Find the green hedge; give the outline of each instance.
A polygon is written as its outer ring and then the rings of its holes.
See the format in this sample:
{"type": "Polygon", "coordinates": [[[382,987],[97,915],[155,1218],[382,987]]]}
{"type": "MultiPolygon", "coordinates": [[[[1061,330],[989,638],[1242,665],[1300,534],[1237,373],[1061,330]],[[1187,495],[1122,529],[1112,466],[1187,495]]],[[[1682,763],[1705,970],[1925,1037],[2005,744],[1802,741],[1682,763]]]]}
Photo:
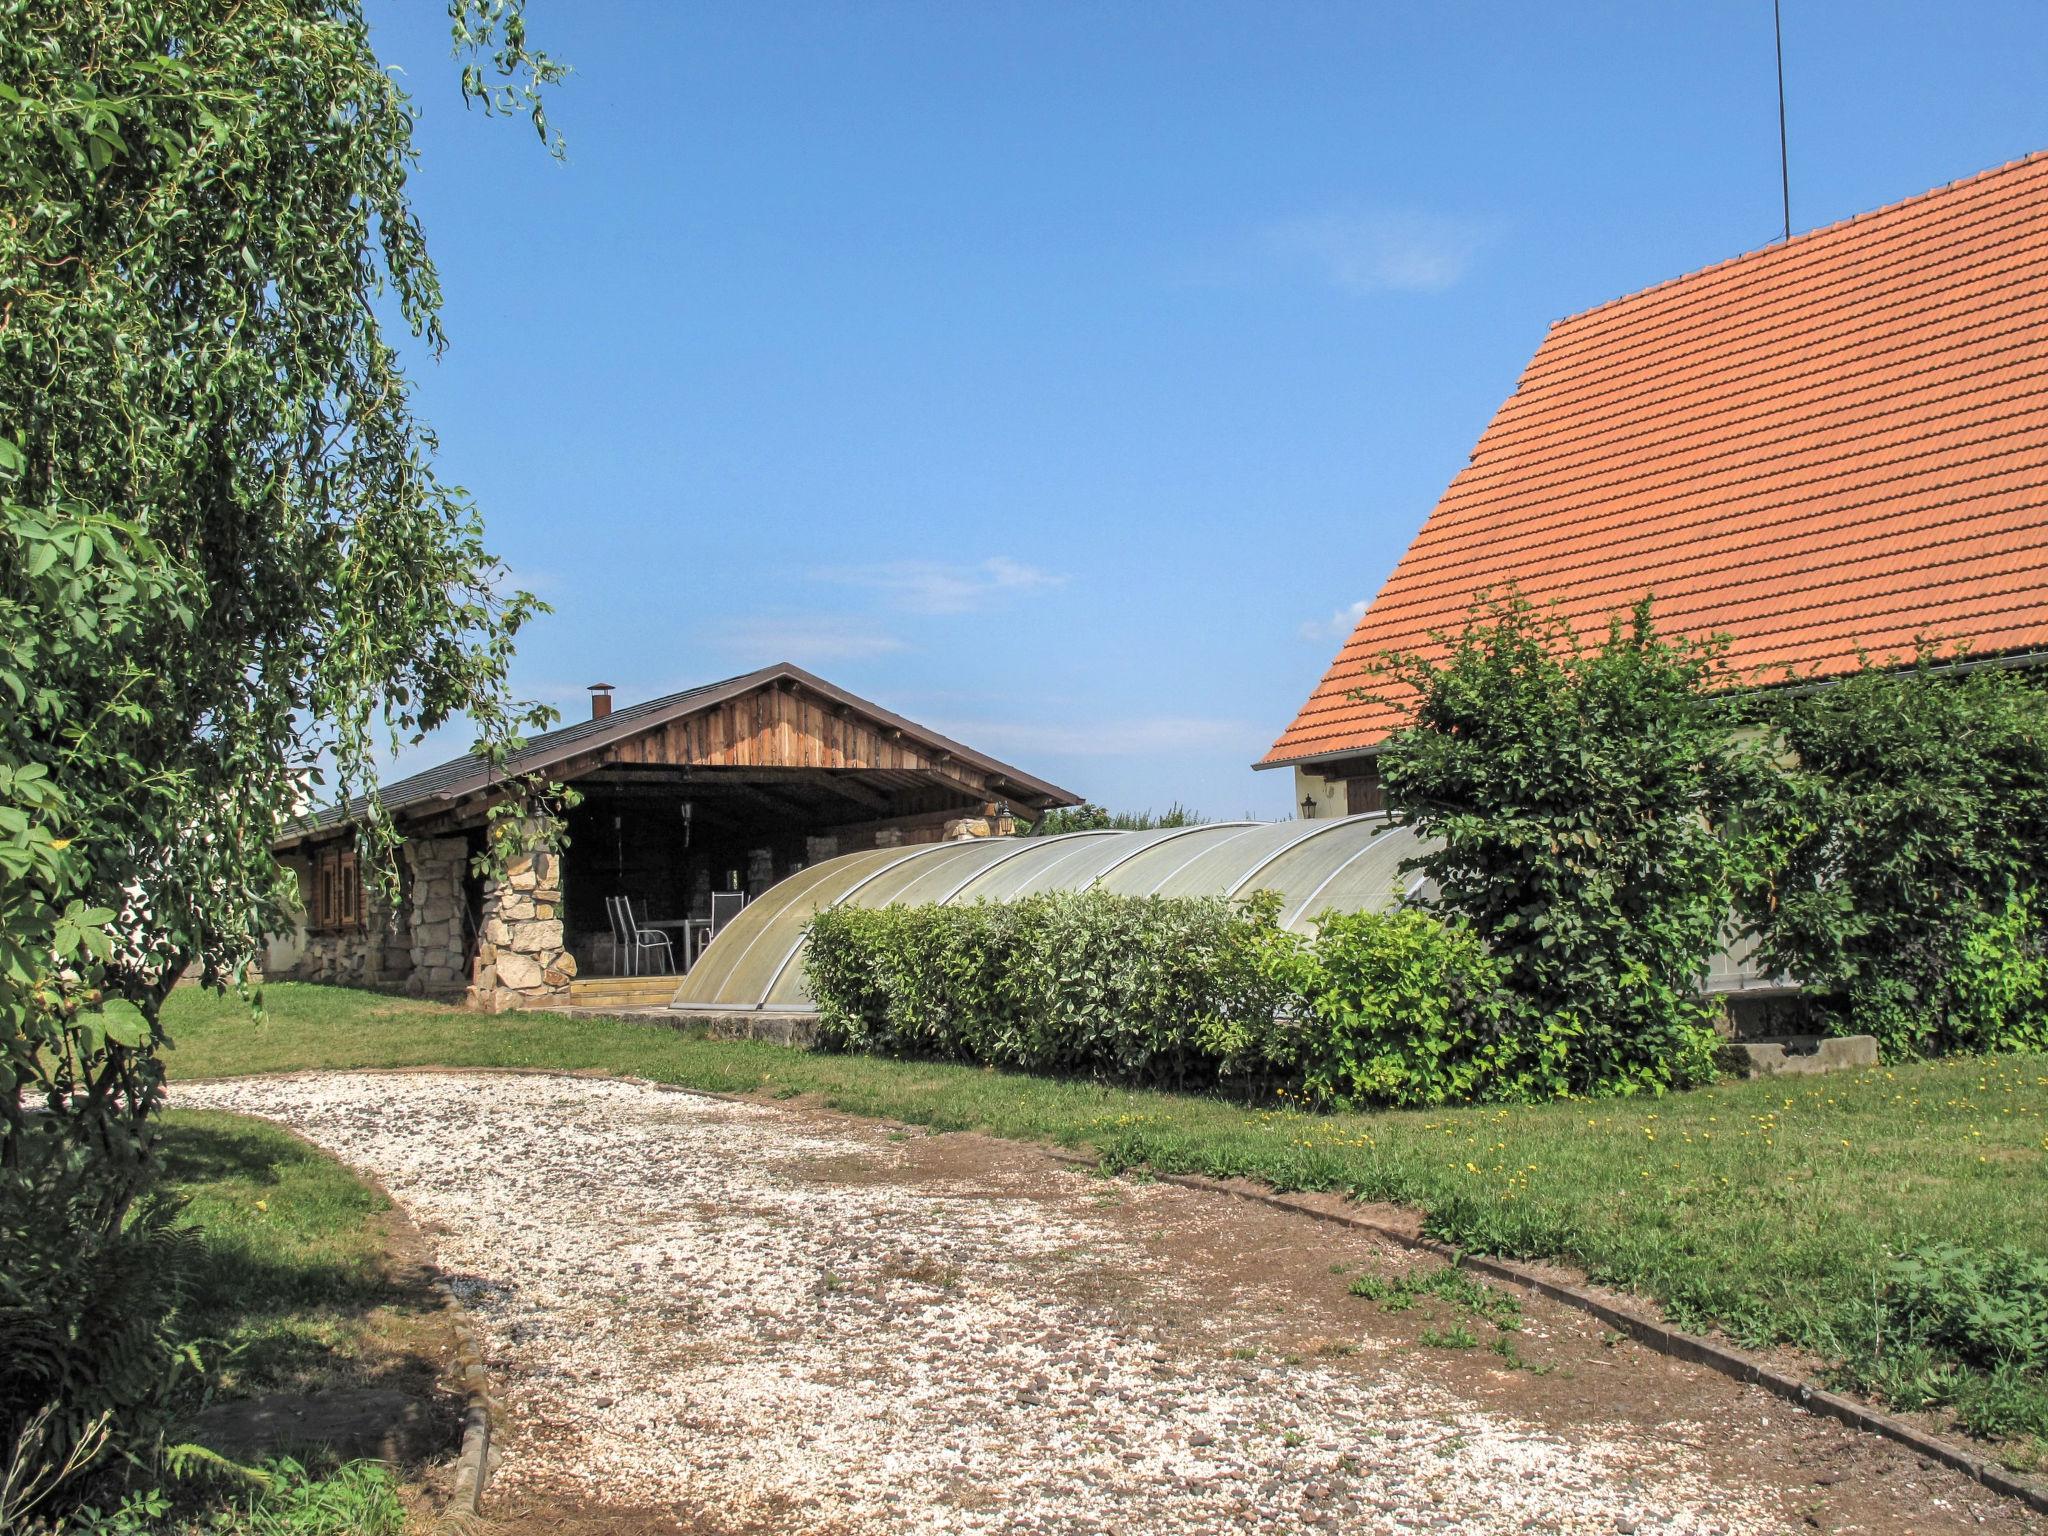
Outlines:
{"type": "Polygon", "coordinates": [[[1319,1106],[1525,1100],[1693,1081],[1708,1069],[1708,1032],[1665,1059],[1613,1061],[1591,1050],[1581,1022],[1569,1015],[1542,1019],[1512,1005],[1503,969],[1472,934],[1415,911],[1326,915],[1312,940],[1280,930],[1270,894],[1232,905],[1219,899],[1136,898],[1093,891],[1032,897],[1011,904],[829,909],[811,922],[807,969],[826,1048],[943,1059],[1187,1088],[1219,1087],[1282,1093],[1319,1106]]]}
{"type": "Polygon", "coordinates": [[[1282,996],[1256,959],[1274,932],[1271,902],[1234,906],[1219,900],[1134,898],[1091,892],[1034,896],[1009,904],[832,909],[818,914],[809,926],[809,986],[820,1007],[822,1043],[840,1049],[964,1060],[1035,1071],[1092,1074],[1127,1082],[1189,1087],[1209,1085],[1250,1059],[1225,1062],[1214,1041],[1245,1030],[1263,1039],[1282,996]]]}

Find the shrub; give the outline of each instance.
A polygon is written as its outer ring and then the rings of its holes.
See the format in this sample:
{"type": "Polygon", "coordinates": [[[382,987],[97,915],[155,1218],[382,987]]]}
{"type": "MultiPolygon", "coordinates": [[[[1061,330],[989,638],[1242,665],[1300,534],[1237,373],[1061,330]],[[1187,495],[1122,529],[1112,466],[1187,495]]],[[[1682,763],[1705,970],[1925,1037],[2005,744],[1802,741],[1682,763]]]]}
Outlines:
{"type": "Polygon", "coordinates": [[[2013,1247],[1982,1251],[1949,1244],[1917,1248],[1894,1258],[1888,1278],[1888,1310],[1902,1330],[1968,1363],[1986,1369],[2005,1366],[2036,1372],[2048,1369],[2048,1257],[2013,1247]]]}
{"type": "Polygon", "coordinates": [[[290,1458],[276,1458],[257,1468],[230,1467],[223,1478],[174,1481],[170,1486],[125,1493],[107,1513],[91,1507],[76,1510],[52,1524],[28,1527],[29,1536],[248,1536],[400,1536],[407,1522],[395,1475],[383,1464],[362,1461],[346,1463],[320,1476],[290,1458]]]}
{"type": "Polygon", "coordinates": [[[1050,809],[1032,826],[1027,836],[1056,836],[1075,832],[1112,829],[1137,831],[1174,828],[1203,824],[1209,819],[1174,801],[1163,814],[1148,810],[1140,812],[1113,812],[1091,801],[1078,806],[1050,809]]]}
{"type": "Polygon", "coordinates": [[[1957,965],[1949,979],[1945,1029],[1941,1032],[1950,1048],[1983,1053],[2048,1052],[2048,922],[2044,922],[2041,896],[2032,891],[2019,891],[1991,911],[1976,914],[1963,934],[1957,965]]]}
{"type": "Polygon", "coordinates": [[[1567,1072],[1574,1038],[1568,1022],[1533,1018],[1513,1008],[1500,986],[1505,969],[1469,932],[1413,910],[1325,915],[1311,940],[1279,929],[1270,894],[1243,901],[1125,897],[1093,890],[997,904],[829,909],[812,919],[807,964],[826,1048],[968,1061],[1032,1071],[1086,1074],[1127,1083],[1284,1091],[1316,1106],[1526,1100],[1577,1092],[1582,1079],[1603,1084],[1597,1068],[1567,1072]]]}
{"type": "Polygon", "coordinates": [[[2043,866],[2048,860],[2048,693],[2024,673],[1996,668],[1943,673],[1935,652],[1924,647],[1912,668],[1902,671],[1872,665],[1814,692],[1766,699],[1762,713],[1781,735],[1788,759],[1754,813],[1769,853],[1743,901],[1765,963],[1799,978],[1818,1021],[1832,1032],[1873,1034],[1890,1055],[2029,1048],[2048,1038],[2048,938],[2042,922],[2043,866]]]}
{"type": "Polygon", "coordinates": [[[1221,900],[1121,896],[1092,890],[965,906],[840,907],[818,913],[809,926],[808,978],[820,1012],[822,1043],[831,1048],[971,1061],[1026,1070],[1091,1074],[1126,1082],[1192,1087],[1259,1072],[1281,990],[1256,961],[1260,947],[1279,938],[1271,898],[1233,905],[1221,900]]]}
{"type": "Polygon", "coordinates": [[[1503,1071],[1516,1056],[1500,986],[1503,969],[1471,935],[1414,910],[1386,913],[1325,914],[1312,943],[1270,943],[1261,953],[1269,975],[1285,987],[1297,1016],[1295,1028],[1276,1031],[1275,1055],[1308,1101],[1323,1106],[1369,1103],[1414,1106],[1525,1094],[1535,1086],[1503,1071]]]}
{"type": "Polygon", "coordinates": [[[1538,610],[1513,592],[1476,603],[1460,636],[1442,638],[1448,655],[1389,654],[1375,666],[1408,721],[1380,757],[1385,793],[1399,820],[1433,843],[1414,863],[1436,883],[1431,908],[1457,916],[1500,961],[1518,1036],[1539,1046],[1528,1067],[1544,1092],[1622,1093],[1682,1086],[1710,1074],[1712,1036],[1700,987],[1726,924],[1743,849],[1723,832],[1730,812],[1751,791],[1758,755],[1731,733],[1729,708],[1715,690],[1731,681],[1723,641],[1666,637],[1656,629],[1647,597],[1589,646],[1557,610],[1538,610]]]}

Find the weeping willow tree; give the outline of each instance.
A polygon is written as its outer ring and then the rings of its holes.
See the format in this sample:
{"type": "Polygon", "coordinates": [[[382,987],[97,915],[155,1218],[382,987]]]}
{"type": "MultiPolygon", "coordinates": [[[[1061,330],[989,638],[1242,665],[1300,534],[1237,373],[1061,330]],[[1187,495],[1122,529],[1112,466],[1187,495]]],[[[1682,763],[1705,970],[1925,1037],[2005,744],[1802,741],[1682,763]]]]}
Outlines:
{"type": "MultiPolygon", "coordinates": [[[[34,1291],[50,1211],[83,1243],[119,1241],[148,1162],[148,1119],[161,1097],[159,1004],[177,975],[195,963],[215,983],[237,979],[292,897],[271,846],[311,796],[371,796],[365,840],[387,856],[394,840],[373,802],[378,756],[458,716],[475,723],[480,750],[501,755],[543,712],[512,699],[506,678],[515,634],[540,605],[510,587],[470,499],[440,476],[387,320],[438,352],[440,288],[407,189],[416,111],[374,52],[357,0],[0,0],[0,1166],[7,1224],[0,1236],[0,1429],[20,1434],[43,1396],[78,1391],[78,1363],[30,1347],[39,1309],[92,1303],[34,1291]]],[[[451,0],[452,90],[489,112],[522,115],[549,142],[540,94],[562,70],[527,44],[519,0],[451,0]]]]}

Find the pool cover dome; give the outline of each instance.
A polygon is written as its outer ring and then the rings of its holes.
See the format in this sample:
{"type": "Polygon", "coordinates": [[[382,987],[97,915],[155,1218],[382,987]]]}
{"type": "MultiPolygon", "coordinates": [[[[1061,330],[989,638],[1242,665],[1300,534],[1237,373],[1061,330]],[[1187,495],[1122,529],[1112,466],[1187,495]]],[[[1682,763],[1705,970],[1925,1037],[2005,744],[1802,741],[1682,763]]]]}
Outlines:
{"type": "Polygon", "coordinates": [[[1308,823],[1231,822],[1139,832],[1095,831],[1040,838],[990,839],[870,850],[841,856],[800,871],[766,891],[726,927],[681,982],[671,1007],[716,1013],[816,1011],[804,982],[805,927],[814,912],[838,905],[961,904],[1096,887],[1126,895],[1241,897],[1263,889],[1280,893],[1282,925],[1302,931],[1325,911],[1386,910],[1417,876],[1402,876],[1400,866],[1420,845],[1412,832],[1391,826],[1384,812],[1308,823]]]}

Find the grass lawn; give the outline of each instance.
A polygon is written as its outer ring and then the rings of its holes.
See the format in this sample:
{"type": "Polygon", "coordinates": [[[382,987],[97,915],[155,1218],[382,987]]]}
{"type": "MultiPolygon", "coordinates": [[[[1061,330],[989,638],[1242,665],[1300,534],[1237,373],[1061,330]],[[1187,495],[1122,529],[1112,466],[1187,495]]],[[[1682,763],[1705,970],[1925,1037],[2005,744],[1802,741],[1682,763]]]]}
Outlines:
{"type": "MultiPolygon", "coordinates": [[[[184,1203],[183,1221],[193,1235],[174,1332],[198,1353],[203,1369],[185,1379],[180,1406],[188,1412],[208,1403],[283,1391],[302,1393],[376,1383],[426,1389],[437,1369],[425,1346],[433,1297],[421,1284],[393,1273],[390,1203],[330,1157],[263,1121],[210,1112],[172,1111],[162,1120],[162,1179],[184,1203]]],[[[404,1518],[396,1481],[385,1467],[368,1463],[307,1467],[273,1461],[259,1484],[200,1468],[161,1491],[133,1495],[131,1528],[240,1536],[397,1536],[404,1518]]]]}
{"type": "Polygon", "coordinates": [[[1653,1297],[1681,1327],[1722,1329],[1745,1344],[1789,1343],[1845,1365],[1849,1377],[1915,1407],[1959,1398],[1966,1422],[2007,1442],[2016,1462],[2035,1460],[2048,1434],[2048,1395],[2038,1374],[2005,1373],[1989,1407],[1979,1400],[1986,1376],[1957,1374],[1950,1356],[1899,1349],[1899,1322],[1879,1305],[1891,1254],[1935,1242],[1984,1251],[2011,1247],[2048,1266],[2048,1056],[1972,1059],[1820,1077],[1732,1083],[1669,1098],[1492,1109],[1323,1115],[938,1064],[816,1054],[753,1043],[714,1042],[657,1027],[533,1013],[494,1017],[343,989],[279,983],[266,990],[267,1020],[257,1024],[241,1004],[183,988],[166,1007],[173,1079],[325,1067],[494,1066],[591,1069],[723,1092],[815,1098],[833,1109],[1090,1148],[1110,1166],[1255,1177],[1285,1189],[1332,1190],[1421,1208],[1430,1233],[1475,1251],[1569,1262],[1599,1281],[1653,1297]]]}
{"type": "Polygon", "coordinates": [[[207,1397],[252,1397],[274,1391],[308,1392],[377,1382],[409,1366],[402,1339],[417,1330],[432,1294],[393,1275],[389,1261],[391,1204],[331,1157],[264,1121],[215,1112],[173,1111],[165,1116],[161,1146],[164,1183],[185,1204],[184,1219],[198,1238],[178,1316],[180,1337],[198,1346],[205,1369],[193,1386],[207,1397]]]}

